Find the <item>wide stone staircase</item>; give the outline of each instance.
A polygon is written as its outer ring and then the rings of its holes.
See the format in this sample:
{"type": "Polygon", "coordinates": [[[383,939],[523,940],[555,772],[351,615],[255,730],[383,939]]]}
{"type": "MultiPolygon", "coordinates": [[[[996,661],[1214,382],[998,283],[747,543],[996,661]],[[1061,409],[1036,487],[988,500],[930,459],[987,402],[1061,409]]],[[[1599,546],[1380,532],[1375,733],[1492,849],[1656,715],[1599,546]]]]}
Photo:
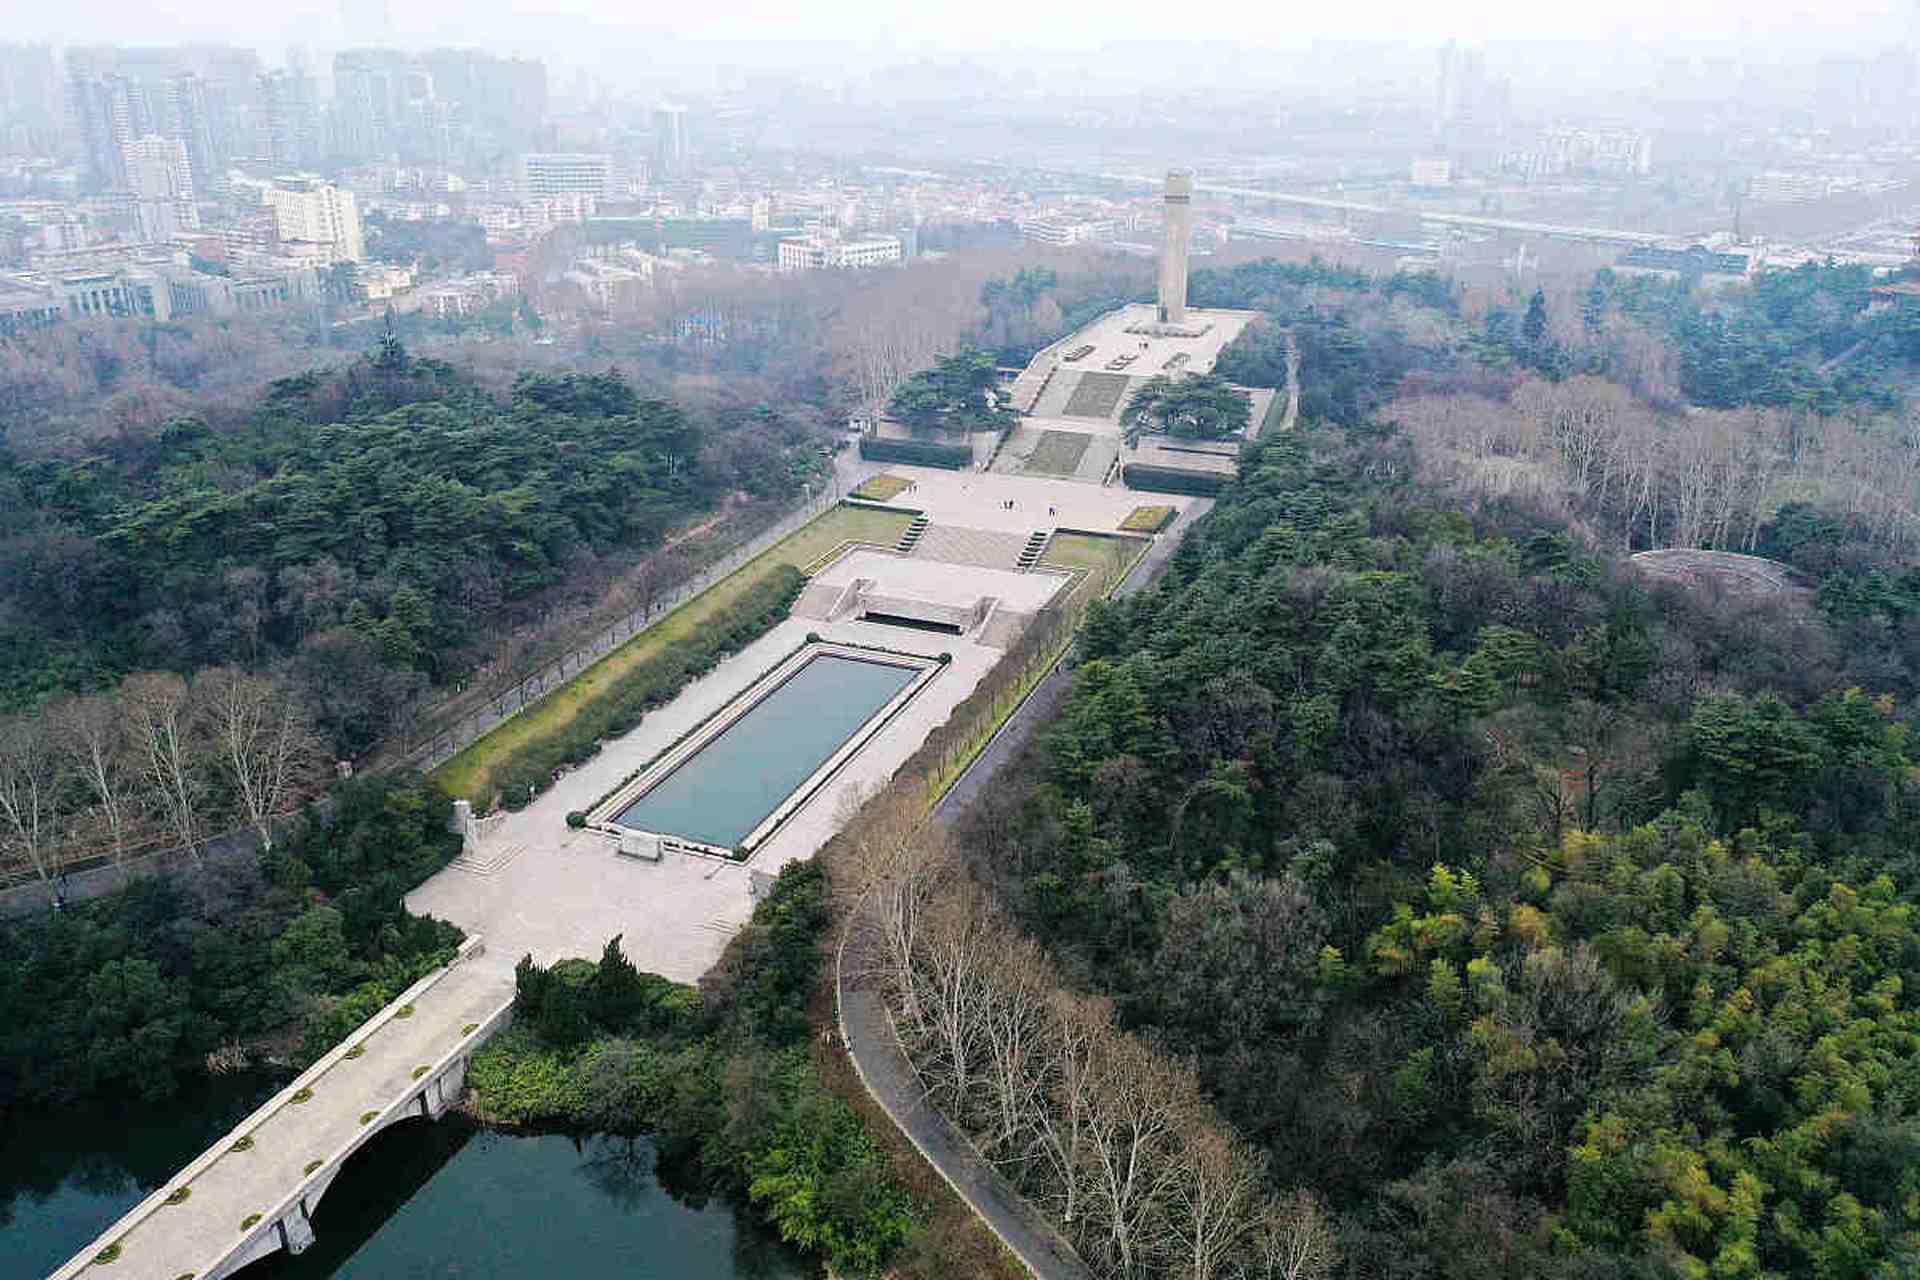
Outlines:
{"type": "Polygon", "coordinates": [[[1064,416],[1066,407],[1084,375],[1084,371],[1062,368],[1046,384],[1034,402],[1030,411],[1033,416],[1058,418],[1064,416]]]}
{"type": "Polygon", "coordinates": [[[948,525],[941,525],[927,529],[912,552],[915,559],[1007,570],[1020,568],[1020,560],[1028,545],[1028,537],[1015,533],[973,529],[948,525]]]}

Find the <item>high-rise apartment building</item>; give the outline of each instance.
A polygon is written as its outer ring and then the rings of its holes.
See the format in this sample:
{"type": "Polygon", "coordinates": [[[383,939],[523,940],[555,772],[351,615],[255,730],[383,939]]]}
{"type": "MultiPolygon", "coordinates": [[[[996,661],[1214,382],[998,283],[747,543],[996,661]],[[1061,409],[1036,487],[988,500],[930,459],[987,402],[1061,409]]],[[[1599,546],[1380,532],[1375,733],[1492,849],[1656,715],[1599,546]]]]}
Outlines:
{"type": "Polygon", "coordinates": [[[145,48],[77,47],[66,50],[69,112],[89,177],[96,190],[125,189],[126,178],[121,152],[131,139],[154,134],[184,143],[198,183],[205,189],[243,147],[258,107],[256,84],[261,65],[253,50],[202,45],[145,48]]]}
{"type": "Polygon", "coordinates": [[[585,153],[527,153],[520,157],[520,194],[525,199],[573,195],[583,195],[602,200],[608,192],[611,172],[611,157],[605,154],[585,153]]]}
{"type": "Polygon", "coordinates": [[[69,108],[74,130],[80,144],[88,185],[95,191],[124,189],[126,182],[125,147],[136,135],[134,125],[136,88],[121,76],[76,76],[69,83],[69,108]]]}
{"type": "Polygon", "coordinates": [[[332,149],[335,154],[352,159],[398,158],[410,164],[459,165],[537,146],[545,128],[548,100],[545,68],[540,62],[499,58],[468,50],[435,50],[419,55],[384,49],[345,50],[335,56],[332,149]]]}
{"type": "Polygon", "coordinates": [[[254,153],[284,168],[311,168],[320,161],[319,116],[313,81],[297,65],[267,73],[259,79],[260,127],[254,153]]]}
{"type": "Polygon", "coordinates": [[[184,72],[168,79],[165,85],[165,109],[157,123],[162,135],[184,145],[195,182],[202,191],[212,190],[216,176],[223,171],[233,154],[232,140],[218,90],[210,90],[206,81],[192,72],[184,72]]]}
{"type": "Polygon", "coordinates": [[[58,77],[51,48],[45,45],[0,44],[0,141],[23,134],[29,150],[43,153],[55,150],[60,140],[62,117],[58,77]]]}
{"type": "Polygon", "coordinates": [[[467,136],[459,140],[492,151],[520,151],[538,148],[550,107],[546,68],[540,61],[502,58],[474,50],[439,49],[423,52],[418,59],[430,75],[436,99],[455,105],[467,136]]]}
{"type": "Polygon", "coordinates": [[[655,108],[653,115],[654,133],[653,181],[657,185],[665,179],[682,173],[686,168],[688,157],[688,144],[686,130],[686,109],[680,106],[663,104],[655,108]]]}
{"type": "Polygon", "coordinates": [[[296,252],[311,252],[332,262],[356,262],[365,258],[361,224],[353,194],[315,177],[301,176],[278,178],[272,187],[262,192],[264,201],[274,214],[280,243],[296,252]]]}
{"type": "Polygon", "coordinates": [[[135,200],[136,227],[141,238],[152,241],[163,240],[199,226],[192,170],[186,145],[180,141],[150,134],[130,140],[125,146],[123,161],[127,176],[127,186],[135,200]]]}

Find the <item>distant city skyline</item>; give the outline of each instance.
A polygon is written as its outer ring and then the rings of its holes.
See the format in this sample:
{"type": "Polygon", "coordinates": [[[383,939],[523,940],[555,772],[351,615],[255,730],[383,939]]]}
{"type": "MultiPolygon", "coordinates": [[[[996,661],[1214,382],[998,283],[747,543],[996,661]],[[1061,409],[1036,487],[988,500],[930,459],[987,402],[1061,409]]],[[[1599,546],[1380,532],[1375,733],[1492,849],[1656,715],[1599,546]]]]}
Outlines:
{"type": "Polygon", "coordinates": [[[1263,8],[1226,6],[1209,10],[1210,24],[1196,32],[1187,13],[1134,1],[1101,7],[1099,20],[1008,3],[899,11],[871,0],[798,9],[761,0],[720,10],[637,13],[607,0],[553,0],[536,12],[503,0],[425,0],[396,7],[383,0],[313,0],[267,9],[225,0],[156,7],[127,0],[101,0],[77,10],[39,8],[14,16],[7,38],[58,44],[218,41],[255,46],[267,62],[282,62],[289,48],[334,49],[375,42],[410,48],[449,43],[617,74],[625,57],[646,50],[652,64],[673,69],[715,62],[763,68],[785,65],[856,72],[889,61],[991,55],[997,65],[1047,64],[1077,54],[1116,59],[1119,66],[1151,68],[1154,45],[1193,48],[1222,44],[1244,52],[1297,50],[1315,44],[1423,47],[1451,38],[1499,49],[1537,41],[1568,56],[1605,55],[1613,41],[1662,46],[1677,55],[1762,51],[1766,56],[1802,58],[1913,39],[1920,26],[1913,7],[1880,0],[1815,10],[1802,2],[1673,6],[1635,0],[1599,9],[1501,3],[1439,9],[1392,0],[1291,14],[1279,30],[1263,8]]]}

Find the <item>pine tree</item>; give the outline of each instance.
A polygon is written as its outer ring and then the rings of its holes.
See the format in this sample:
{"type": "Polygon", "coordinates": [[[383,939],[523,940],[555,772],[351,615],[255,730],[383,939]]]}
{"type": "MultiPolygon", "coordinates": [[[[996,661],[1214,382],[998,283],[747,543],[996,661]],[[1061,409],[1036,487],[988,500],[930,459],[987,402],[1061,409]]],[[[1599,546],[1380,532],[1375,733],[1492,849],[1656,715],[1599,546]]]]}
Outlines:
{"type": "Polygon", "coordinates": [[[394,331],[394,315],[390,305],[385,314],[385,331],[372,362],[375,368],[385,373],[400,374],[407,372],[409,362],[408,353],[394,331]]]}

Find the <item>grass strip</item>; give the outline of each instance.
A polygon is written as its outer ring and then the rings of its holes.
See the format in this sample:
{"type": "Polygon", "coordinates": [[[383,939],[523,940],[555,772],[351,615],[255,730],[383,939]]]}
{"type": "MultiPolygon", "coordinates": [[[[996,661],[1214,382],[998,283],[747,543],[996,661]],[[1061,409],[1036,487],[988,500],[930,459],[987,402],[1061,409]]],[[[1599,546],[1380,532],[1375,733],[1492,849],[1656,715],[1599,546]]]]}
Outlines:
{"type": "MultiPolygon", "coordinates": [[[[513,718],[505,721],[435,769],[432,776],[454,795],[487,804],[512,781],[524,803],[525,784],[514,761],[547,754],[540,747],[564,736],[569,743],[578,742],[573,723],[603,703],[628,675],[689,644],[721,622],[744,596],[784,568],[807,566],[829,551],[851,540],[893,546],[911,523],[911,517],[897,512],[836,506],[735,571],[513,718]]],[[[550,784],[552,769],[570,758],[562,751],[536,786],[550,784]]]]}

